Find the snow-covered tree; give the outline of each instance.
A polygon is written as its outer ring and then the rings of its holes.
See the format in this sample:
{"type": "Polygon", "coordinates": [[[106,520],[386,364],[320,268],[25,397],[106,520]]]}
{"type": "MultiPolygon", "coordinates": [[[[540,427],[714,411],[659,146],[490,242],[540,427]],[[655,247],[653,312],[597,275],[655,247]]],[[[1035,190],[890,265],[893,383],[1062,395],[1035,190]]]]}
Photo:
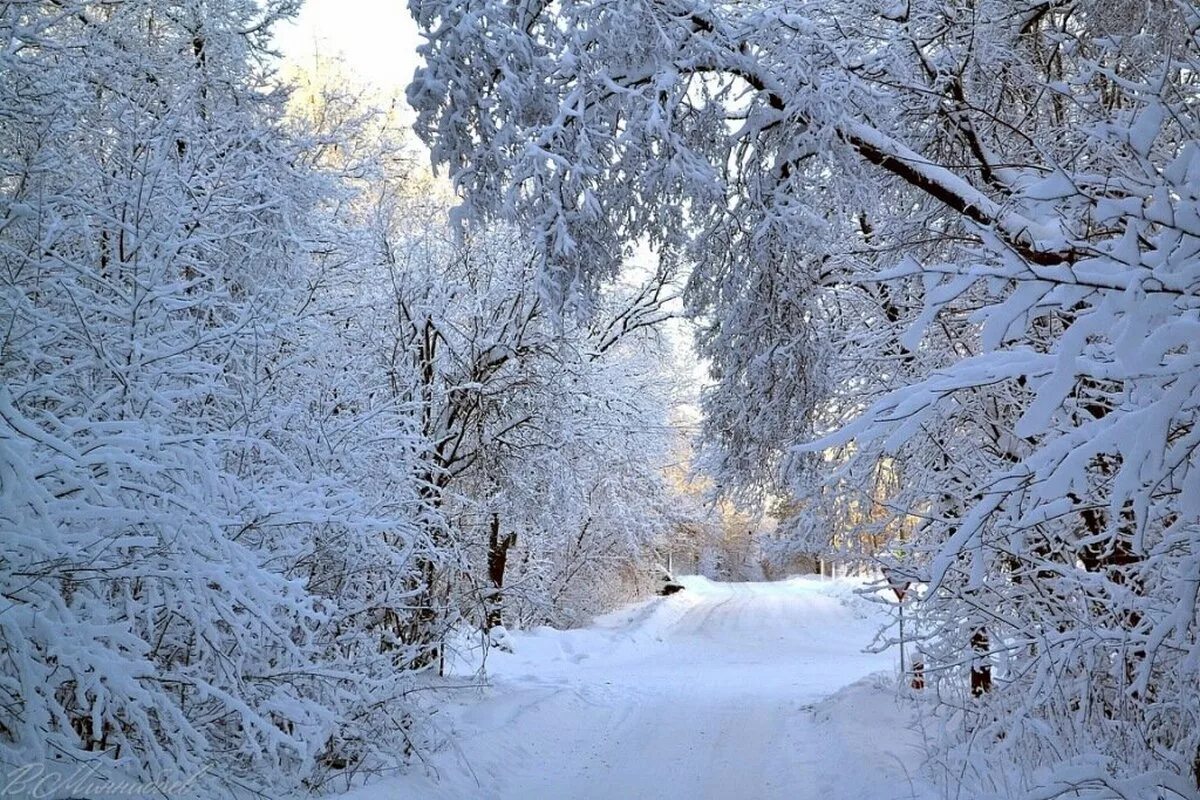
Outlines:
{"type": "Polygon", "coordinates": [[[0,11],[0,158],[4,163],[0,216],[3,300],[0,381],[0,549],[4,604],[0,619],[0,752],[6,765],[85,762],[101,776],[281,787],[319,780],[321,771],[360,757],[343,747],[347,734],[366,742],[379,730],[378,702],[399,694],[395,663],[378,664],[379,636],[360,635],[384,598],[402,608],[399,593],[364,589],[373,573],[400,581],[415,547],[412,480],[369,487],[347,480],[378,468],[357,445],[376,444],[395,463],[416,452],[416,436],[360,389],[353,413],[339,417],[335,363],[353,368],[330,344],[338,329],[312,313],[312,294],[330,270],[319,263],[324,237],[322,202],[339,184],[309,167],[308,143],[284,130],[283,100],[261,68],[269,26],[292,4],[245,2],[129,2],[12,3],[0,11]]]}
{"type": "Polygon", "coordinates": [[[409,5],[430,39],[409,96],[419,112],[418,129],[479,218],[506,217],[531,234],[544,272],[565,297],[598,290],[638,242],[655,245],[668,265],[690,265],[689,305],[707,326],[699,341],[719,380],[706,405],[715,463],[725,482],[792,491],[821,517],[850,496],[879,505],[870,525],[897,535],[891,565],[928,584],[919,602],[929,669],[956,713],[949,726],[955,780],[975,781],[979,792],[1017,793],[1040,782],[1044,797],[1081,789],[1124,796],[1191,795],[1200,779],[1200,484],[1198,444],[1200,271],[1200,15],[1187,2],[948,2],[940,0],[714,4],[689,0],[542,3],[471,0],[415,0],[409,5]]]}
{"type": "Polygon", "coordinates": [[[611,292],[585,323],[547,309],[529,253],[514,230],[502,227],[463,232],[448,221],[449,204],[404,154],[403,138],[386,115],[372,114],[334,63],[318,63],[315,73],[299,75],[292,105],[318,162],[335,168],[359,191],[347,201],[334,200],[357,239],[328,245],[338,278],[324,277],[313,306],[355,321],[346,337],[374,354],[391,393],[411,412],[420,444],[415,476],[428,517],[421,527],[431,546],[408,604],[421,610],[404,636],[428,650],[418,661],[436,662],[443,637],[464,615],[484,627],[499,623],[507,606],[519,622],[578,619],[604,604],[665,523],[668,486],[661,480],[670,376],[660,368],[665,358],[657,327],[670,318],[676,293],[666,272],[611,292]]]}
{"type": "Polygon", "coordinates": [[[423,590],[428,613],[451,624],[462,613],[483,628],[501,624],[506,606],[523,622],[577,619],[602,605],[599,587],[642,554],[666,524],[668,487],[664,474],[669,403],[655,327],[670,316],[663,306],[674,297],[665,274],[609,299],[588,324],[560,316],[546,308],[531,261],[515,231],[501,227],[459,236],[443,216],[412,215],[412,207],[400,201],[389,219],[380,218],[378,283],[386,286],[395,317],[386,327],[394,338],[389,369],[407,370],[406,399],[418,409],[423,442],[421,486],[445,522],[437,543],[452,554],[446,562],[427,564],[423,590]]]}

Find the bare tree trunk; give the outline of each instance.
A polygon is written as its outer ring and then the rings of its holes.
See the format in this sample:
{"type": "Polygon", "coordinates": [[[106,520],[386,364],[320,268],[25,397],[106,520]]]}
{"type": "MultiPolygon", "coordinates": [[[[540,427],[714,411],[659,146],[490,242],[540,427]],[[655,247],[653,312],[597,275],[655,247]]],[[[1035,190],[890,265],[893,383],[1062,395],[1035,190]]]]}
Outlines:
{"type": "Polygon", "coordinates": [[[502,612],[502,590],[509,549],[516,543],[516,533],[512,532],[503,537],[500,536],[500,520],[498,514],[493,514],[489,536],[488,565],[488,575],[492,588],[487,600],[486,628],[489,630],[495,627],[503,625],[502,612]]]}
{"type": "Polygon", "coordinates": [[[971,694],[977,698],[991,690],[992,682],[992,667],[986,660],[990,644],[988,634],[985,628],[981,627],[975,630],[971,638],[973,656],[971,664],[970,683],[971,694]]]}

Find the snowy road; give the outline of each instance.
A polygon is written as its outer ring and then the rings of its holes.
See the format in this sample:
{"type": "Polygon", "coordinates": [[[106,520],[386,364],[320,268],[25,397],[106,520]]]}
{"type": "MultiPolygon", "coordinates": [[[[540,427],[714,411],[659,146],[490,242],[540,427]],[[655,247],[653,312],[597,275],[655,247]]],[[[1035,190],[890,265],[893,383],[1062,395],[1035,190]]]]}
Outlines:
{"type": "Polygon", "coordinates": [[[540,630],[514,637],[514,654],[492,653],[488,666],[495,688],[457,712],[458,752],[439,753],[434,766],[441,780],[415,775],[386,780],[353,793],[354,800],[393,798],[617,798],[682,798],[878,800],[919,796],[906,775],[918,754],[892,693],[872,673],[892,673],[894,656],[861,653],[876,627],[868,604],[854,597],[849,583],[800,579],[776,583],[718,584],[692,578],[687,591],[603,618],[590,628],[572,631],[540,630]]]}

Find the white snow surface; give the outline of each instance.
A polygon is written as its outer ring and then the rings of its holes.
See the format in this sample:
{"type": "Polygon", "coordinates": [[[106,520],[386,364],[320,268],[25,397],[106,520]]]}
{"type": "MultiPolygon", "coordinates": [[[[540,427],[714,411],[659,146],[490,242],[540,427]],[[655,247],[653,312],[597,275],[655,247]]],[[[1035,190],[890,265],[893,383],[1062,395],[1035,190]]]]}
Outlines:
{"type": "Polygon", "coordinates": [[[425,771],[381,779],[342,796],[341,800],[395,800],[399,798],[487,798],[492,799],[641,798],[882,800],[928,796],[913,774],[920,760],[919,741],[893,685],[896,655],[863,653],[878,626],[876,606],[856,595],[857,581],[798,578],[769,583],[715,583],[699,577],[685,577],[683,592],[642,602],[596,620],[590,628],[564,631],[542,628],[507,636],[513,652],[490,651],[486,664],[491,687],[448,708],[455,745],[434,755],[425,771]]]}

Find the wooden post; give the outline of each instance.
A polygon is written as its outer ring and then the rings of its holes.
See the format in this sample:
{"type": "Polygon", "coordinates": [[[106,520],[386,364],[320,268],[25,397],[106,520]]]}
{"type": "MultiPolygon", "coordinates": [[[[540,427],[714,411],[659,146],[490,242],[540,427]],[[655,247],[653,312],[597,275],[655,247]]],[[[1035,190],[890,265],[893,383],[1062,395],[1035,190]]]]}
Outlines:
{"type": "Polygon", "coordinates": [[[901,680],[905,679],[907,675],[904,639],[904,627],[903,600],[912,581],[902,581],[895,577],[889,568],[885,567],[881,570],[885,579],[897,598],[898,607],[901,680]]]}

